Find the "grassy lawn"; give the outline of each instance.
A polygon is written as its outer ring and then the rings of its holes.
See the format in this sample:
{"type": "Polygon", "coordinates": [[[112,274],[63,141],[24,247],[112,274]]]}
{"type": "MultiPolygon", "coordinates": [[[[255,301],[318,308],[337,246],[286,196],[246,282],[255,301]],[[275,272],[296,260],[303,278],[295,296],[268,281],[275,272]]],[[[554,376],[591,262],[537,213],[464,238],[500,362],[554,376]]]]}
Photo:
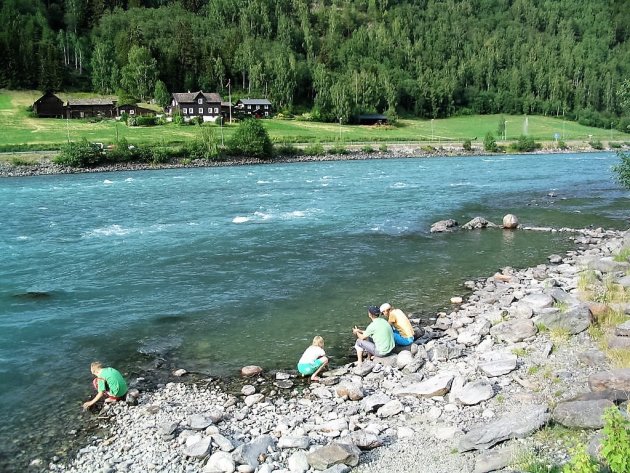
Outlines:
{"type": "MultiPolygon", "coordinates": [[[[108,120],[92,123],[88,120],[43,119],[31,117],[26,109],[41,95],[36,91],[12,91],[0,90],[0,146],[22,145],[59,145],[69,140],[76,141],[84,138],[92,142],[110,143],[124,137],[131,143],[160,143],[169,144],[186,142],[200,135],[200,127],[169,124],[155,127],[129,127],[114,120],[108,120]]],[[[481,142],[489,130],[496,136],[501,115],[484,115],[431,120],[421,119],[400,119],[395,126],[360,126],[272,119],[263,121],[274,143],[342,142],[348,144],[354,143],[441,142],[461,142],[466,139],[481,142]]],[[[630,141],[630,135],[615,131],[587,127],[559,118],[536,116],[506,116],[507,141],[514,140],[524,133],[539,141],[552,141],[556,132],[564,141],[630,141]]],[[[205,124],[215,130],[215,138],[228,140],[237,125],[227,125],[222,128],[213,124],[205,124]]],[[[60,99],[92,97],[90,93],[60,94],[60,99]]]]}

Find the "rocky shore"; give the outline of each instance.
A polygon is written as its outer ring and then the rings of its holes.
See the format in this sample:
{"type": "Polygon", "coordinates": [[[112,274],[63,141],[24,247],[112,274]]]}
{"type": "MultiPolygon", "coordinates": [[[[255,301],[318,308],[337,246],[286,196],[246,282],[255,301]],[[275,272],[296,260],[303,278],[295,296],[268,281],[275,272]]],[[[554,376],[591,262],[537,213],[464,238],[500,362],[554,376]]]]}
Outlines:
{"type": "MultiPolygon", "coordinates": [[[[0,162],[0,177],[23,177],[43,175],[87,173],[185,168],[216,167],[281,163],[290,163],[321,161],[381,159],[408,157],[469,156],[480,156],[490,154],[477,147],[465,152],[460,145],[445,145],[434,148],[405,144],[388,145],[387,151],[380,151],[376,150],[369,152],[354,147],[348,147],[348,154],[327,154],[315,156],[302,155],[286,157],[276,157],[270,160],[264,160],[253,158],[239,158],[216,161],[200,160],[172,160],[167,163],[154,164],[150,163],[117,163],[105,166],[99,166],[87,168],[77,168],[58,165],[53,163],[50,156],[44,156],[37,163],[16,165],[9,162],[0,162]]],[[[554,148],[545,148],[536,153],[560,153],[596,151],[591,149],[580,148],[561,150],[554,148]]]]}
{"type": "MultiPolygon", "coordinates": [[[[614,260],[611,256],[630,246],[630,231],[576,230],[576,249],[565,255],[550,255],[548,264],[521,270],[506,267],[491,277],[465,283],[467,297],[454,297],[452,312],[437,314],[431,326],[421,327],[415,318],[417,341],[407,350],[357,366],[353,364],[331,368],[320,383],[309,383],[291,371],[267,373],[256,367],[245,367],[239,388],[230,393],[212,378],[189,384],[182,369],[182,383],[170,383],[153,392],[141,392],[137,403],[106,405],[97,417],[107,434],[93,437],[70,463],[33,461],[33,467],[47,467],[48,471],[113,473],[118,472],[307,472],[459,472],[518,471],[520,461],[532,455],[558,465],[568,459],[568,445],[550,435],[540,435],[560,425],[570,428],[596,454],[601,436],[603,410],[611,406],[627,407],[630,390],[630,369],[613,368],[601,347],[630,346],[630,322],[622,323],[601,341],[593,338],[590,328],[604,312],[603,304],[583,301],[585,269],[593,286],[614,284],[627,290],[630,286],[630,262],[614,260]]],[[[626,298],[614,308],[621,313],[630,314],[630,305],[626,298]]]]}

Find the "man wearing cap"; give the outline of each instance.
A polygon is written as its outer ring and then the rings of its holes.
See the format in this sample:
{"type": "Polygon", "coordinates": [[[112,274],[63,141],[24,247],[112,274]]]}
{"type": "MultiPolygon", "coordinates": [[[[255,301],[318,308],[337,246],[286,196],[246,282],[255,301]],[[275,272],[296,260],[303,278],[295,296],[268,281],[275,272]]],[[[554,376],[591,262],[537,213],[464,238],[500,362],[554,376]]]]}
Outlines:
{"type": "Polygon", "coordinates": [[[358,338],[355,344],[355,348],[357,352],[358,365],[361,365],[364,351],[368,352],[370,355],[382,357],[387,355],[392,351],[395,346],[392,329],[385,319],[380,318],[380,311],[378,307],[374,306],[368,306],[368,315],[371,320],[371,322],[364,331],[355,326],[352,333],[358,338]]]}
{"type": "Polygon", "coordinates": [[[401,346],[407,346],[414,342],[414,331],[406,315],[402,310],[394,308],[388,303],[385,303],[380,306],[380,312],[386,316],[392,327],[395,344],[401,346]]]}

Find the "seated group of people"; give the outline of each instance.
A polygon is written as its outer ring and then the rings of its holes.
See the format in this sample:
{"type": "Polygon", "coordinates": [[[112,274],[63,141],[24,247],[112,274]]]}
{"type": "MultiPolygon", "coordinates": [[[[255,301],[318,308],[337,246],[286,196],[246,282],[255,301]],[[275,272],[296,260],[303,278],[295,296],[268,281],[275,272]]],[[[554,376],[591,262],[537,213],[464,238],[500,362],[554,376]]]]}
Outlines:
{"type": "MultiPolygon", "coordinates": [[[[372,322],[363,330],[355,326],[352,331],[357,338],[355,345],[359,367],[362,363],[364,351],[370,356],[384,357],[391,353],[395,346],[407,346],[414,342],[414,331],[407,317],[403,311],[393,307],[390,303],[385,303],[380,306],[368,306],[368,316],[372,322]],[[387,318],[380,318],[381,314],[387,318]]],[[[321,336],[315,336],[312,345],[307,348],[300,359],[297,366],[299,372],[303,375],[310,375],[312,381],[319,381],[319,375],[328,364],[328,359],[323,348],[325,343],[321,336]]]]}

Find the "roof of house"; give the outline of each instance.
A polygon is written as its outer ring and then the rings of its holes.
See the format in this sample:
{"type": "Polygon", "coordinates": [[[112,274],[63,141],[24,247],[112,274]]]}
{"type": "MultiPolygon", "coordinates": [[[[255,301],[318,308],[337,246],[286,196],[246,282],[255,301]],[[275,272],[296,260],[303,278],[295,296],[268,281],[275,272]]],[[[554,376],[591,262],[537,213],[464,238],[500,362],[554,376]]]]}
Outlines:
{"type": "Polygon", "coordinates": [[[361,120],[388,120],[387,116],[386,116],[382,114],[362,114],[357,117],[361,120]]]}
{"type": "Polygon", "coordinates": [[[242,99],[238,100],[245,105],[271,105],[271,102],[267,99],[242,99]]]}
{"type": "Polygon", "coordinates": [[[99,105],[108,106],[114,106],[115,101],[111,99],[93,98],[89,99],[69,99],[67,103],[69,107],[70,106],[95,106],[99,105]]]}
{"type": "Polygon", "coordinates": [[[217,93],[205,93],[201,91],[196,92],[178,93],[172,93],[173,98],[179,103],[194,103],[200,94],[204,97],[207,102],[222,102],[221,96],[217,93]]]}
{"type": "Polygon", "coordinates": [[[62,100],[53,93],[49,91],[45,93],[42,96],[34,102],[36,104],[47,98],[53,98],[57,100],[62,102],[62,100]]]}

